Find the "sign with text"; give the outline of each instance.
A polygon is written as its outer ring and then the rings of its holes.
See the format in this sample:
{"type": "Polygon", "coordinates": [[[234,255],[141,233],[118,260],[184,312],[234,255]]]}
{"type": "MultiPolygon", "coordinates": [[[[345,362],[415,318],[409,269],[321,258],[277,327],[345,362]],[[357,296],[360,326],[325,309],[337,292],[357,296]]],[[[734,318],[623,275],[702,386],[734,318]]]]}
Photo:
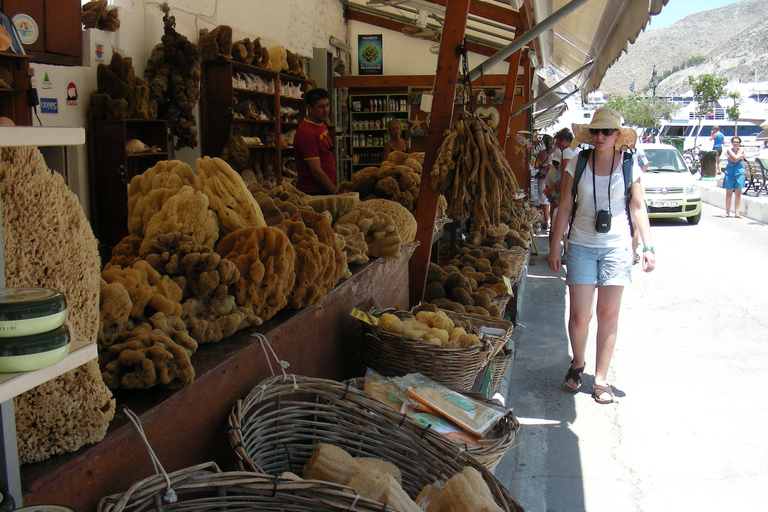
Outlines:
{"type": "Polygon", "coordinates": [[[374,35],[358,35],[358,53],[359,75],[383,75],[382,37],[381,33],[374,35]]]}

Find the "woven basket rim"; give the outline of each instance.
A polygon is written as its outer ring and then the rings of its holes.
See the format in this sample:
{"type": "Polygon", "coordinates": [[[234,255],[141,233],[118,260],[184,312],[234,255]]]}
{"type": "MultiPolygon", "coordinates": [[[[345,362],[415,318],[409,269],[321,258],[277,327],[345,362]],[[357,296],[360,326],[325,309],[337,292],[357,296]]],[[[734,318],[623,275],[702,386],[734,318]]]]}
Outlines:
{"type": "MultiPolygon", "coordinates": [[[[413,480],[410,487],[426,485],[423,479],[435,474],[445,480],[468,465],[481,473],[499,506],[505,511],[523,511],[522,507],[482,462],[435,431],[396,411],[359,389],[350,380],[343,383],[324,379],[294,375],[280,375],[264,380],[233,407],[229,417],[229,441],[235,452],[237,463],[241,468],[253,471],[263,471],[252,458],[246,446],[258,449],[260,443],[265,443],[264,432],[273,426],[277,414],[258,416],[258,412],[269,406],[280,406],[291,412],[291,420],[300,413],[312,418],[322,418],[324,414],[336,414],[338,419],[332,424],[323,421],[317,424],[322,427],[342,430],[334,435],[338,442],[361,447],[371,447],[373,433],[386,440],[388,448],[380,458],[387,460],[387,456],[426,457],[428,453],[438,464],[429,468],[425,458],[423,464],[406,468],[404,463],[399,466],[402,471],[421,472],[421,481],[413,480]],[[314,402],[293,402],[285,395],[314,396],[314,402]],[[253,439],[245,438],[250,435],[259,436],[253,439]]],[[[334,442],[326,438],[321,439],[303,429],[301,438],[297,430],[289,434],[292,444],[311,442],[334,442]]],[[[283,454],[282,448],[269,453],[283,454]]],[[[349,453],[354,456],[363,452],[349,453]]],[[[405,473],[403,487],[406,488],[405,473]]],[[[285,422],[280,427],[285,429],[285,422]]]]}
{"type": "MultiPolygon", "coordinates": [[[[177,505],[164,505],[165,509],[182,508],[186,511],[195,510],[223,510],[227,503],[216,504],[216,499],[208,496],[200,498],[201,491],[206,491],[217,494],[220,500],[223,492],[228,488],[237,489],[236,497],[266,497],[278,503],[284,500],[285,504],[292,503],[292,510],[321,511],[328,511],[330,506],[339,511],[358,511],[373,512],[382,510],[383,504],[360,496],[350,487],[319,480],[298,480],[279,478],[269,475],[243,471],[222,472],[214,462],[208,462],[176,471],[167,475],[178,498],[177,505]],[[190,507],[202,499],[199,509],[190,507]],[[294,501],[296,497],[301,497],[301,507],[294,501]],[[192,493],[192,497],[187,498],[187,493],[192,493]],[[317,503],[316,507],[309,504],[313,502],[317,503]]],[[[167,489],[165,475],[155,474],[134,483],[126,492],[102,498],[98,505],[97,512],[119,512],[125,510],[144,510],[150,502],[161,503],[167,489]]]]}

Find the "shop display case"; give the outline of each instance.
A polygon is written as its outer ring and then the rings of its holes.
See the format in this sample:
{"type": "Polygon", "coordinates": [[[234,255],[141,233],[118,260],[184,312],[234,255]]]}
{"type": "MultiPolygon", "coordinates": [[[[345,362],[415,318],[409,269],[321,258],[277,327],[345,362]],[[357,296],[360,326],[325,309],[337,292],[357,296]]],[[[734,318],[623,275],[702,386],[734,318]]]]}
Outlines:
{"type": "Polygon", "coordinates": [[[233,130],[243,137],[249,149],[247,168],[254,170],[259,169],[265,177],[271,175],[280,176],[283,163],[293,155],[293,138],[296,129],[306,113],[305,93],[307,89],[307,81],[301,78],[237,62],[217,60],[203,62],[201,106],[201,143],[203,156],[216,157],[220,155],[233,130]]]}
{"type": "Polygon", "coordinates": [[[95,120],[90,123],[88,144],[89,158],[89,174],[91,223],[99,243],[99,249],[103,260],[109,259],[112,249],[128,232],[127,225],[128,211],[127,207],[128,189],[131,179],[153,166],[158,162],[169,158],[168,147],[168,129],[166,120],[143,120],[95,120]],[[147,147],[140,151],[126,150],[126,143],[134,139],[141,141],[147,147]]]}
{"type": "Polygon", "coordinates": [[[29,57],[6,52],[0,52],[0,67],[7,71],[7,76],[0,76],[4,82],[0,87],[0,116],[7,117],[14,121],[16,126],[32,126],[32,114],[27,95],[30,88],[29,69],[29,57]]]}
{"type": "Polygon", "coordinates": [[[408,126],[408,107],[407,94],[366,94],[366,95],[350,95],[350,130],[352,153],[352,173],[365,167],[373,165],[378,166],[381,162],[381,154],[385,144],[389,139],[387,128],[387,123],[393,119],[400,122],[404,133],[408,126]]]}

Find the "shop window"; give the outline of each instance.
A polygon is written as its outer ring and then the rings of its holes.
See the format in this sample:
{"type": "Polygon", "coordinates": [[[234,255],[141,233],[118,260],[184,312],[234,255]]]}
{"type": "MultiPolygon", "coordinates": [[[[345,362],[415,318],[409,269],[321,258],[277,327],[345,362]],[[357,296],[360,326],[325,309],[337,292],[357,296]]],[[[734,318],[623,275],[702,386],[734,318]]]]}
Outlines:
{"type": "Polygon", "coordinates": [[[48,64],[78,66],[82,64],[82,38],[81,5],[80,0],[0,0],[0,7],[4,13],[12,19],[16,16],[23,16],[26,32],[21,34],[26,52],[31,58],[32,62],[48,64]]]}

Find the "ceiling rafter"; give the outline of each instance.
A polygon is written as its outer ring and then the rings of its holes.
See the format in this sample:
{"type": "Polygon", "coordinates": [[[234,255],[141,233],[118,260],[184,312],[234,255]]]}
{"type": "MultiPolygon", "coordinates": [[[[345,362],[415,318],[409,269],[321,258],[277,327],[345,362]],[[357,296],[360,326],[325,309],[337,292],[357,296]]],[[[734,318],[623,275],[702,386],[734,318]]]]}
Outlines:
{"type": "MultiPolygon", "coordinates": [[[[524,29],[523,18],[519,12],[514,10],[490,3],[479,0],[470,0],[470,14],[512,27],[516,30],[524,29]]],[[[425,0],[427,1],[445,7],[448,0],[425,0]]]]}
{"type": "MultiPolygon", "coordinates": [[[[401,32],[404,27],[412,26],[411,24],[399,22],[388,18],[355,10],[347,7],[346,14],[347,19],[364,23],[386,29],[401,32]]],[[[466,45],[468,51],[486,56],[492,56],[498,52],[499,47],[486,45],[472,41],[468,39],[466,45]]],[[[439,42],[440,35],[438,33],[432,41],[439,42]]]]}

